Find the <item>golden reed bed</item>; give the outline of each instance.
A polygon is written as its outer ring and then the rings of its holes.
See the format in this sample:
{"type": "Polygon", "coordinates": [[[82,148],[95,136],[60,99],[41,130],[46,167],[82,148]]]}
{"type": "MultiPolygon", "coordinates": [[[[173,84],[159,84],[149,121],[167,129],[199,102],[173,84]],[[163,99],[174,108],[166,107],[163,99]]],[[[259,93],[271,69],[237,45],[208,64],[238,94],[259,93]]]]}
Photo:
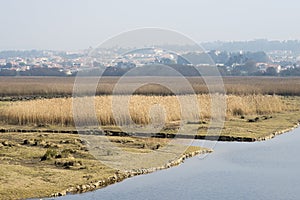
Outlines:
{"type": "MultiPolygon", "coordinates": [[[[59,95],[64,96],[68,96],[72,95],[75,79],[74,77],[0,77],[0,97],[13,96],[40,95],[50,97],[59,95]]],[[[300,77],[291,77],[287,78],[281,77],[223,77],[224,86],[227,94],[245,95],[250,94],[267,94],[272,95],[274,94],[287,96],[292,95],[300,96],[300,77]]],[[[177,84],[180,80],[175,77],[130,77],[128,78],[124,78],[123,89],[123,94],[126,94],[130,85],[141,82],[159,82],[162,80],[172,84],[177,84]]],[[[113,89],[119,78],[120,77],[102,77],[96,92],[99,95],[104,94],[108,95],[112,93],[113,89]]],[[[152,85],[137,89],[136,94],[145,95],[168,95],[172,93],[164,88],[152,85]]],[[[207,93],[208,91],[204,81],[201,77],[186,77],[197,94],[207,93]]],[[[186,94],[186,88],[178,88],[182,94],[186,94]]],[[[92,82],[99,79],[94,77],[86,78],[92,82]]]]}
{"type": "MultiPolygon", "coordinates": [[[[190,102],[190,96],[186,95],[181,96],[183,103],[178,101],[177,96],[156,96],[134,95],[130,96],[130,100],[128,106],[131,118],[135,123],[143,125],[151,123],[151,115],[155,116],[152,120],[170,122],[177,121],[181,119],[195,119],[194,115],[198,115],[203,120],[211,117],[211,98],[208,94],[196,95],[200,108],[200,112],[195,113],[194,104],[190,102]],[[192,111],[182,115],[181,106],[192,111]],[[162,113],[162,107],[166,113],[162,113]]],[[[64,126],[74,126],[72,107],[72,98],[58,98],[56,99],[46,99],[6,103],[0,106],[0,119],[2,123],[16,125],[35,125],[42,124],[64,126]]],[[[286,104],[283,97],[272,95],[244,95],[240,96],[234,95],[219,95],[220,98],[226,98],[226,107],[227,105],[226,117],[238,115],[259,115],[276,113],[293,109],[292,107],[286,104]]],[[[112,102],[113,96],[99,96],[95,97],[95,108],[98,121],[103,125],[115,125],[118,121],[118,124],[124,124],[128,123],[128,115],[113,115],[112,102]]],[[[122,101],[122,97],[124,100],[129,96],[115,96],[116,99],[122,101]]],[[[79,108],[81,116],[85,118],[85,111],[79,108]]],[[[85,102],[87,97],[83,97],[79,100],[85,102]]],[[[114,108],[117,114],[118,114],[118,108],[114,108]]]]}

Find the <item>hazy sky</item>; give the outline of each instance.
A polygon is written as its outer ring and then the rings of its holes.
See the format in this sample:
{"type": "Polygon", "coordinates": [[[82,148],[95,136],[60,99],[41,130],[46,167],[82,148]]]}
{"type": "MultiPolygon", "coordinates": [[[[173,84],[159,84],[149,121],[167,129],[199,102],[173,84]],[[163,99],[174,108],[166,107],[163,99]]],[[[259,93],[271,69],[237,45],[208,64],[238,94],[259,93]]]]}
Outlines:
{"type": "Polygon", "coordinates": [[[172,29],[184,33],[198,42],[221,40],[248,40],[260,38],[285,40],[290,39],[300,39],[300,28],[299,24],[300,14],[300,1],[295,0],[216,0],[117,0],[6,0],[0,0],[0,49],[53,49],[70,50],[82,49],[95,46],[108,38],[121,32],[140,27],[156,27],[172,29]]]}

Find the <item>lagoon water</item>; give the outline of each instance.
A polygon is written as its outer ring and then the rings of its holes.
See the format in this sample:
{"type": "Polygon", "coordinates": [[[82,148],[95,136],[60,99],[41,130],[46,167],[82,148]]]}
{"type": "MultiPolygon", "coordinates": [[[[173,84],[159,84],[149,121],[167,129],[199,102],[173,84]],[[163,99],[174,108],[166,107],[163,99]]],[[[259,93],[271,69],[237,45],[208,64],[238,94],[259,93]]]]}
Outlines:
{"type": "MultiPolygon", "coordinates": [[[[207,156],[203,159],[196,157],[190,159],[180,166],[146,175],[138,176],[125,180],[122,182],[95,191],[77,195],[69,195],[64,197],[54,198],[58,200],[68,200],[81,199],[90,200],[95,199],[114,200],[118,199],[125,200],[141,199],[145,200],[176,199],[218,200],[231,199],[241,199],[245,200],[262,199],[266,200],[283,199],[300,199],[300,127],[298,129],[264,142],[248,143],[217,143],[213,153],[207,156]]],[[[196,144],[202,144],[199,140],[196,144]]]]}

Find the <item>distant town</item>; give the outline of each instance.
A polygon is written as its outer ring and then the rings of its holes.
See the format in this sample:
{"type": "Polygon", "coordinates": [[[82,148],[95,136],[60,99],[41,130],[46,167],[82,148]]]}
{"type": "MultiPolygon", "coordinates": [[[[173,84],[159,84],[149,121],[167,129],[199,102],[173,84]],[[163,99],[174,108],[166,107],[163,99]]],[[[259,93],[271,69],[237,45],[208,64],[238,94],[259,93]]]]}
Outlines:
{"type": "Polygon", "coordinates": [[[195,66],[206,67],[217,66],[221,75],[226,76],[300,76],[300,41],[280,41],[255,40],[246,42],[219,42],[205,43],[201,44],[206,50],[200,51],[195,48],[176,46],[176,54],[163,49],[169,49],[168,47],[154,48],[146,48],[137,50],[123,49],[117,47],[109,49],[99,49],[97,59],[87,60],[91,49],[79,51],[62,51],[40,50],[12,51],[0,51],[0,76],[75,76],[80,72],[86,72],[86,75],[95,75],[95,71],[101,69],[104,75],[109,76],[121,76],[131,69],[147,65],[167,65],[172,67],[184,75],[189,76],[196,76],[195,70],[190,69],[195,66]]]}

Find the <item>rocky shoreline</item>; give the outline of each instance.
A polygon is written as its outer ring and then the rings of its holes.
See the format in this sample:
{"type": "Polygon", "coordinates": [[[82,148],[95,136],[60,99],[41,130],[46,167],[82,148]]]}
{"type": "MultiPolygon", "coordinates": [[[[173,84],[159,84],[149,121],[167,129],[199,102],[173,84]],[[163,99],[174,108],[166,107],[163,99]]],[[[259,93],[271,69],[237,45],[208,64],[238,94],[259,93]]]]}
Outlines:
{"type": "Polygon", "coordinates": [[[297,124],[290,128],[285,129],[280,131],[277,131],[268,135],[269,136],[260,137],[255,141],[265,141],[271,139],[272,139],[277,136],[291,131],[299,127],[300,126],[300,122],[297,123],[297,124]]]}
{"type": "MultiPolygon", "coordinates": [[[[146,169],[135,169],[127,171],[116,171],[116,173],[107,178],[93,182],[90,182],[86,184],[78,185],[68,188],[59,192],[54,193],[48,196],[55,197],[62,196],[70,194],[78,194],[95,190],[102,188],[115,183],[120,182],[128,178],[139,175],[148,174],[160,170],[166,169],[175,166],[180,165],[186,159],[194,156],[200,154],[211,153],[212,150],[205,149],[181,155],[181,157],[173,161],[162,166],[146,169]]],[[[240,142],[250,142],[263,141],[271,139],[275,137],[284,133],[289,132],[298,127],[299,127],[300,123],[299,122],[293,126],[289,128],[271,133],[265,136],[254,138],[248,137],[216,136],[203,136],[199,135],[194,138],[196,139],[217,140],[227,142],[235,141],[240,142]]],[[[32,127],[27,127],[27,129],[16,128],[0,128],[0,132],[11,132],[30,133],[34,132],[39,133],[58,133],[77,134],[79,133],[76,129],[70,130],[52,130],[48,127],[37,128],[35,129],[29,129],[32,127]]],[[[140,133],[124,133],[119,131],[105,130],[100,131],[95,129],[84,132],[84,134],[101,135],[110,136],[145,136],[144,134],[140,133]]],[[[176,136],[174,134],[159,133],[157,134],[153,134],[147,135],[147,137],[172,138],[176,136]]],[[[191,136],[180,135],[175,138],[191,138],[191,136]]],[[[83,134],[81,131],[80,134],[83,134]]]]}
{"type": "Polygon", "coordinates": [[[152,173],[159,170],[167,169],[172,167],[177,166],[184,162],[186,158],[187,159],[193,157],[200,154],[205,154],[213,152],[213,150],[207,149],[203,149],[205,150],[200,150],[189,153],[186,153],[182,155],[182,156],[175,160],[162,166],[153,168],[145,169],[135,169],[122,172],[118,171],[113,175],[105,179],[94,182],[91,182],[87,184],[79,185],[69,188],[60,192],[55,193],[51,194],[51,197],[55,197],[64,196],[70,194],[78,194],[82,193],[96,190],[107,186],[115,183],[120,182],[128,178],[136,176],[141,175],[152,173]]]}
{"type": "MultiPolygon", "coordinates": [[[[139,175],[148,174],[160,170],[167,169],[171,167],[179,165],[184,162],[185,159],[190,158],[196,155],[200,154],[204,154],[213,152],[213,150],[206,149],[208,150],[201,150],[189,153],[183,155],[179,158],[169,163],[159,167],[147,169],[141,169],[131,170],[123,172],[119,172],[103,180],[100,180],[96,182],[92,182],[88,184],[78,185],[79,186],[69,188],[60,192],[51,194],[51,197],[55,197],[62,196],[69,194],[78,194],[91,191],[102,188],[115,183],[120,182],[128,178],[133,177],[139,175]]],[[[271,139],[277,136],[293,130],[298,127],[299,127],[300,123],[297,123],[296,125],[290,128],[275,132],[267,136],[256,138],[258,139],[250,138],[240,138],[236,137],[222,136],[217,139],[220,141],[237,141],[248,142],[263,141],[271,139]]],[[[205,139],[210,140],[216,139],[216,136],[206,137],[199,136],[195,139],[205,139]]]]}

